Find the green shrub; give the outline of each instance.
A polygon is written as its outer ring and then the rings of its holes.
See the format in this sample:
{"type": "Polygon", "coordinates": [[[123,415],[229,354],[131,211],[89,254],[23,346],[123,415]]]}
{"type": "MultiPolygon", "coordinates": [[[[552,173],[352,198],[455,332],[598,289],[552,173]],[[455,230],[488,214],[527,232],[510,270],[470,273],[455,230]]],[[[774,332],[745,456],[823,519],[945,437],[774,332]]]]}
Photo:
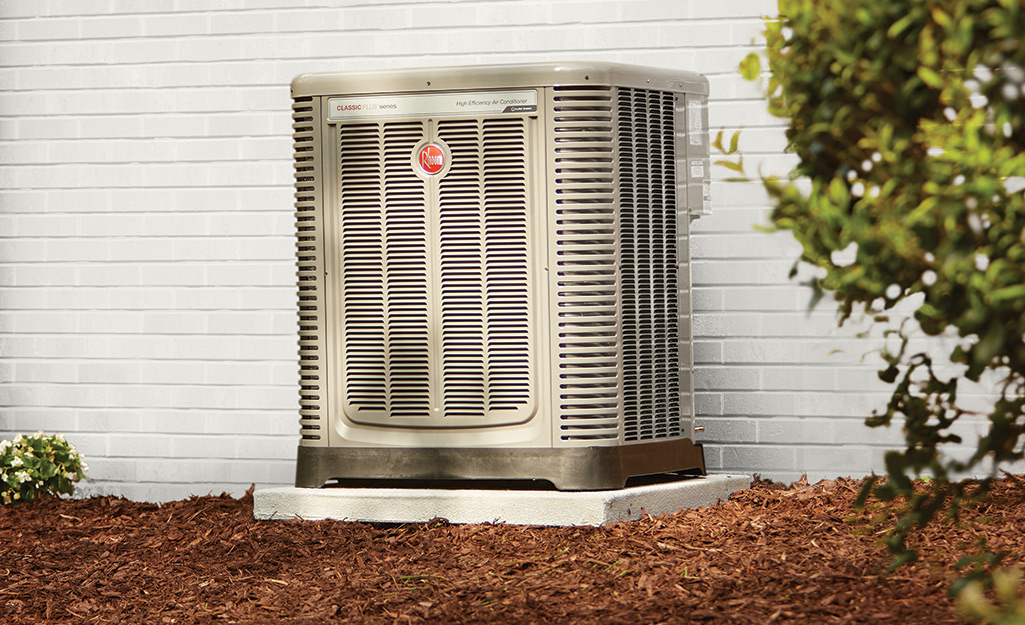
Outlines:
{"type": "MultiPolygon", "coordinates": [[[[916,556],[905,544],[907,533],[943,512],[955,514],[966,494],[957,477],[1024,458],[1025,422],[1025,195],[1020,187],[1025,173],[1025,5],[1019,0],[779,0],[779,18],[767,21],[765,54],[770,72],[766,83],[769,112],[787,119],[788,150],[800,159],[790,179],[762,179],[774,203],[771,219],[775,229],[790,231],[803,246],[800,261],[816,266],[821,273],[811,284],[818,294],[831,294],[839,304],[840,322],[863,312],[888,327],[896,348],[882,351],[886,366],[878,376],[895,388],[887,407],[868,420],[870,426],[903,425],[906,449],[886,454],[887,481],[874,491],[884,501],[906,496],[911,505],[890,536],[890,546],[904,562],[916,556]],[[958,400],[965,381],[977,382],[984,377],[999,380],[998,396],[974,453],[954,456],[941,453],[944,446],[963,443],[954,426],[969,413],[958,400]],[[927,335],[957,334],[959,343],[942,357],[912,350],[905,323],[889,317],[901,301],[911,305],[918,327],[927,335]],[[933,478],[929,489],[914,491],[911,477],[926,474],[933,478]],[[958,370],[946,374],[936,364],[951,361],[958,370]]],[[[749,79],[759,78],[761,57],[752,54],[741,63],[740,72],[749,79]]],[[[726,162],[731,169],[743,171],[738,163],[726,162]]]]}
{"type": "MultiPolygon", "coordinates": [[[[885,454],[886,482],[870,481],[866,490],[885,501],[907,502],[886,539],[898,565],[917,556],[905,539],[938,516],[957,516],[960,506],[977,495],[959,477],[1022,460],[1025,437],[1025,135],[1025,4],[1020,0],[778,0],[779,17],[767,21],[765,55],[769,71],[765,85],[769,112],[787,120],[787,149],[799,159],[789,179],[762,178],[773,204],[771,219],[774,229],[790,231],[803,247],[800,261],[817,267],[818,277],[810,282],[817,299],[828,293],[838,302],[840,323],[863,314],[886,326],[891,348],[882,352],[885,363],[878,376],[895,389],[886,407],[866,421],[871,427],[902,423],[906,448],[885,454]],[[956,426],[969,412],[959,398],[968,383],[997,380],[997,396],[973,453],[945,454],[943,449],[963,443],[956,426]],[[891,318],[899,303],[914,310],[914,320],[925,335],[957,335],[956,346],[943,355],[911,349],[907,319],[891,318]],[[932,475],[926,488],[914,489],[913,476],[932,475]]],[[[761,80],[762,56],[751,53],[738,68],[745,78],[761,80]]],[[[736,138],[724,149],[721,135],[716,146],[726,153],[736,152],[736,138]]],[[[743,163],[729,160],[722,164],[743,174],[743,163]]],[[[1018,579],[1009,577],[1000,582],[1009,587],[1018,579]]]]}
{"type": "Polygon", "coordinates": [[[38,498],[73,493],[75,483],[84,478],[88,467],[84,459],[61,434],[47,436],[42,431],[30,436],[19,435],[12,441],[0,441],[0,500],[4,504],[11,504],[20,501],[32,501],[38,498]]]}

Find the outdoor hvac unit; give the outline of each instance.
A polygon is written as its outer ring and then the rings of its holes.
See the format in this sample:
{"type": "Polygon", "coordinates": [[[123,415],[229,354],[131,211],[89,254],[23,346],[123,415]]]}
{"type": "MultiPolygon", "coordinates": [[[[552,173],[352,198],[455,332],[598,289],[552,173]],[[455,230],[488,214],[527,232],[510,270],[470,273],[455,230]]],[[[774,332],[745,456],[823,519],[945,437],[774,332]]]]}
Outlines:
{"type": "Polygon", "coordinates": [[[301,376],[301,439],[297,462],[297,487],[319,487],[332,480],[547,480],[564,491],[622,488],[630,477],[671,472],[705,473],[701,447],[694,444],[689,237],[691,219],[709,210],[708,82],[700,74],[602,63],[540,64],[300,75],[293,82],[301,376]]]}

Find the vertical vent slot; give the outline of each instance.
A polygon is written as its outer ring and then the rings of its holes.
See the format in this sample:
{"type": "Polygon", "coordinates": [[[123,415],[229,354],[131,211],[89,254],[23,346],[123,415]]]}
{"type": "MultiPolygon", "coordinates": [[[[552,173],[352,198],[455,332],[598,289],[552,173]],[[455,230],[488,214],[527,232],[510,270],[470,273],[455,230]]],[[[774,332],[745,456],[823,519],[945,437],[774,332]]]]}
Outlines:
{"type": "Polygon", "coordinates": [[[608,87],[564,86],[554,88],[552,98],[554,145],[549,150],[555,169],[556,248],[558,359],[558,389],[560,438],[565,441],[613,440],[620,436],[621,403],[616,272],[617,256],[613,160],[614,150],[612,90],[608,87]]]}
{"type": "Polygon", "coordinates": [[[414,122],[344,124],[340,129],[340,171],[339,204],[343,368],[346,404],[350,411],[380,413],[390,417],[430,417],[431,409],[428,291],[427,208],[424,182],[413,173],[409,157],[415,145],[424,138],[424,123],[414,122]]]}
{"type": "Polygon", "coordinates": [[[669,92],[619,88],[616,98],[617,156],[619,179],[619,225],[622,307],[624,434],[627,442],[681,436],[679,295],[675,153],[674,96],[669,92]]]}
{"type": "Polygon", "coordinates": [[[451,149],[451,170],[438,182],[440,235],[441,384],[444,416],[497,419],[496,411],[517,411],[531,403],[528,259],[526,124],[525,118],[443,120],[438,123],[438,138],[451,149]]]}
{"type": "Polygon", "coordinates": [[[298,291],[300,392],[300,432],[303,440],[318,441],[322,438],[323,397],[322,384],[321,356],[323,343],[322,290],[321,280],[322,242],[317,217],[318,202],[316,153],[314,147],[316,117],[312,97],[302,97],[293,100],[293,136],[297,271],[298,291]]]}

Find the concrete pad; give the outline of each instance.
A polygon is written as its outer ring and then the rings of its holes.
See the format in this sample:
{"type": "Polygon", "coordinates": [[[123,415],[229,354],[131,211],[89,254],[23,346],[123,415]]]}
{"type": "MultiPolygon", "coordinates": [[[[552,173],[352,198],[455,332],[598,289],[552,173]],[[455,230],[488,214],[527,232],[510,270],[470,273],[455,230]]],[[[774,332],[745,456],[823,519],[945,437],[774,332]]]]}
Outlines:
{"type": "Polygon", "coordinates": [[[749,476],[720,474],[609,491],[475,490],[468,489],[334,488],[313,489],[288,487],[257,490],[254,494],[254,517],[263,520],[282,520],[291,519],[314,520],[330,519],[367,522],[400,523],[423,523],[439,517],[459,524],[491,522],[519,525],[573,526],[594,526],[640,519],[643,514],[656,515],[673,513],[682,509],[709,506],[726,499],[734,492],[750,486],[749,476]]]}

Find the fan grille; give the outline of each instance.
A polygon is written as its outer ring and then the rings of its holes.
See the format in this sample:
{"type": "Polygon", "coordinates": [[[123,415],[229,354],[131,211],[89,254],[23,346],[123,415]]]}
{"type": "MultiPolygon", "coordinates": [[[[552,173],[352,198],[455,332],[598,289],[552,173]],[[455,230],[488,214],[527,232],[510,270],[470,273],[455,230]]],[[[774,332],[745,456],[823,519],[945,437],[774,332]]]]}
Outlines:
{"type": "Polygon", "coordinates": [[[353,123],[340,125],[339,245],[342,357],[346,413],[356,422],[418,427],[498,424],[527,420],[532,413],[530,297],[527,197],[526,121],[521,118],[443,120],[435,126],[424,121],[353,123]],[[411,155],[426,140],[443,143],[449,149],[451,166],[442,176],[423,178],[412,168],[411,155]]]}

